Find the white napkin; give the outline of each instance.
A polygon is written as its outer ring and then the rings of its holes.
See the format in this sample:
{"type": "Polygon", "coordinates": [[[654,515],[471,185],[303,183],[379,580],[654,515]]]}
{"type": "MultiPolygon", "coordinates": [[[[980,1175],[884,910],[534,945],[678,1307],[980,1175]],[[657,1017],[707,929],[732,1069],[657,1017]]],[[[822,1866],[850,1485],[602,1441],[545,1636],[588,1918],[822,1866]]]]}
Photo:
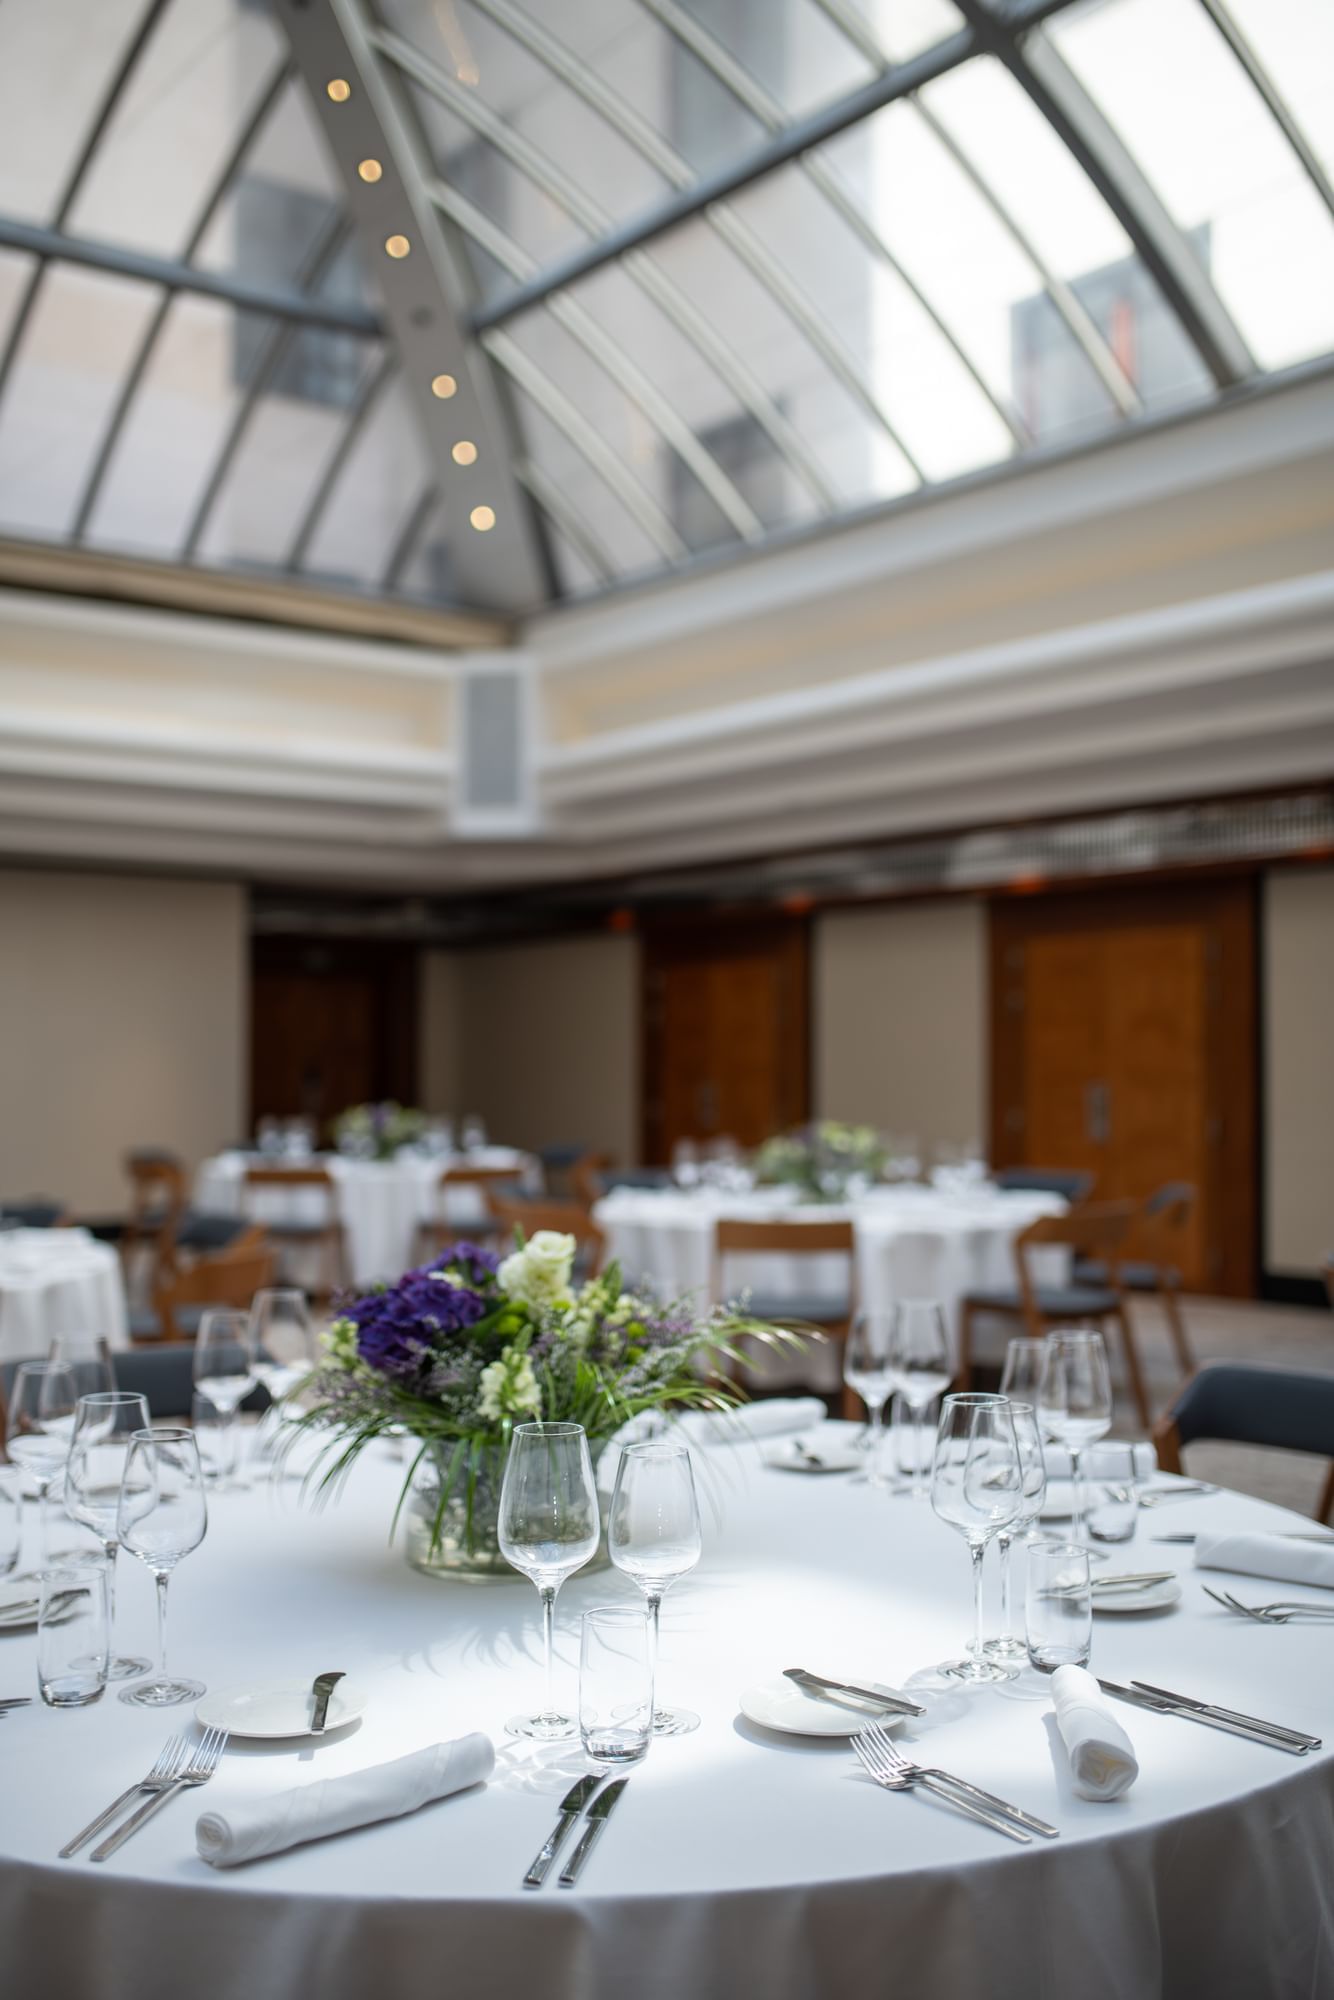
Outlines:
{"type": "Polygon", "coordinates": [[[199,1856],[215,1866],[229,1866],[277,1853],[299,1844],[414,1811],[427,1803],[486,1780],[494,1769],[495,1753],[490,1739],[478,1732],[348,1775],[322,1780],[260,1800],[241,1804],[227,1812],[213,1810],[200,1816],[195,1827],[199,1856]]]}
{"type": "Polygon", "coordinates": [[[1286,1539],[1279,1535],[1258,1532],[1199,1533],[1194,1548],[1195,1566],[1227,1570],[1288,1582],[1334,1589],[1334,1545],[1286,1539]]]}
{"type": "Polygon", "coordinates": [[[678,1418],[675,1428],[689,1444],[708,1445],[740,1443],[802,1430],[823,1421],[827,1415],[826,1405],[817,1397],[764,1399],[726,1412],[691,1411],[678,1418]]]}
{"type": "Polygon", "coordinates": [[[1120,1796],[1134,1783],[1139,1767],[1131,1742],[1103,1699],[1096,1680],[1086,1669],[1073,1665],[1059,1666],[1052,1677],[1052,1695],[1057,1723],[1068,1752],[1077,1792],[1085,1798],[1107,1802],[1120,1796]]]}

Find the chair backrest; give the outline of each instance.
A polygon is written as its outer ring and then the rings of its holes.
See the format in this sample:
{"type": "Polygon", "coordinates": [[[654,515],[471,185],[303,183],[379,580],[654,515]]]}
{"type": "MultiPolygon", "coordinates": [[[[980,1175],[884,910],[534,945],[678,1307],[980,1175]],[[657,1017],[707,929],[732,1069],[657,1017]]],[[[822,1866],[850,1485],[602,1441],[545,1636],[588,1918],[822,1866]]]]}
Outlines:
{"type": "Polygon", "coordinates": [[[584,1257],[589,1275],[595,1274],[600,1269],[605,1243],[603,1233],[582,1205],[574,1201],[506,1199],[491,1192],[488,1198],[488,1206],[497,1234],[511,1239],[516,1230],[521,1230],[526,1239],[543,1229],[573,1236],[584,1257]]]}
{"type": "Polygon", "coordinates": [[[856,1242],[851,1221],[839,1220],[800,1222],[720,1218],[715,1225],[715,1250],[720,1257],[735,1253],[802,1255],[852,1254],[856,1242]]]}
{"type": "Polygon", "coordinates": [[[437,1186],[443,1189],[452,1186],[473,1184],[498,1190],[504,1183],[518,1187],[519,1177],[514,1166],[460,1166],[456,1165],[442,1169],[437,1186]]]}
{"type": "Polygon", "coordinates": [[[1162,1466],[1179,1471],[1179,1449],[1197,1440],[1227,1441],[1301,1451],[1334,1458],[1334,1375],[1234,1364],[1212,1364],[1203,1368],[1185,1385],[1153,1433],[1162,1466]]]}
{"type": "Polygon", "coordinates": [[[604,1190],[601,1184],[604,1173],[614,1166],[614,1156],[606,1152],[586,1151],[567,1168],[568,1186],[574,1198],[590,1209],[604,1190]]]}
{"type": "Polygon", "coordinates": [[[993,1176],[995,1184],[1004,1191],[1052,1193],[1073,1204],[1087,1199],[1094,1186],[1095,1176],[1087,1171],[1070,1169],[1017,1167],[997,1170],[993,1176]]]}
{"type": "Polygon", "coordinates": [[[1143,1217],[1174,1226],[1185,1221],[1197,1198],[1197,1190],[1193,1184],[1182,1182],[1170,1182],[1162,1185],[1147,1197],[1143,1205],[1143,1217]]]}
{"type": "Polygon", "coordinates": [[[1016,1253],[1021,1256],[1024,1250],[1035,1245],[1065,1244],[1097,1257],[1114,1268],[1119,1259],[1119,1252],[1135,1214],[1135,1204],[1130,1201],[1111,1201],[1103,1203],[1081,1205],[1065,1214],[1038,1218],[1023,1229],[1015,1239],[1016,1253]]]}
{"type": "Polygon", "coordinates": [[[244,1184],[246,1188],[283,1188],[317,1187],[332,1190],[336,1186],[333,1177],[323,1166],[250,1166],[245,1169],[244,1184]]]}
{"type": "Polygon", "coordinates": [[[161,1322],[163,1338],[169,1341],[182,1339],[182,1329],[175,1315],[178,1309],[188,1306],[249,1308],[256,1292],[272,1284],[275,1261],[272,1251],[261,1242],[253,1244],[242,1243],[226,1253],[201,1257],[187,1269],[173,1274],[155,1290],[153,1304],[161,1322]]]}
{"type": "Polygon", "coordinates": [[[142,1148],[129,1151],[123,1158],[123,1167],[130,1184],[130,1229],[136,1233],[156,1227],[181,1211],[185,1204],[187,1191],[185,1165],[179,1158],[163,1149],[142,1148]]]}

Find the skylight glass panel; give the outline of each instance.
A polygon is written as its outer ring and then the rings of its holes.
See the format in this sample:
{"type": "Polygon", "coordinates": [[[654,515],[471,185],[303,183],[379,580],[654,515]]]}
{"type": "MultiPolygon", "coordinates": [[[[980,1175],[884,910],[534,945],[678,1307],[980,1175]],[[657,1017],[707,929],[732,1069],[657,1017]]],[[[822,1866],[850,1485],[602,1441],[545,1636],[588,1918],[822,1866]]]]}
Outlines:
{"type": "Polygon", "coordinates": [[[863,20],[890,61],[898,65],[947,39],[966,25],[951,0],[848,0],[848,4],[863,20]]]}
{"type": "Polygon", "coordinates": [[[1334,179],[1334,7],[1325,0],[1229,0],[1229,13],[1330,178],[1334,179]]]}
{"type": "Polygon", "coordinates": [[[648,0],[660,17],[682,12],[713,38],[742,69],[755,79],[788,117],[797,118],[857,89],[875,73],[874,66],[811,0],[767,0],[763,6],[735,4],[735,0],[648,0]]]}
{"type": "Polygon", "coordinates": [[[116,71],[122,51],[142,15],[142,0],[100,0],[92,8],[82,0],[4,0],[0,13],[0,212],[31,222],[53,222],[72,169],[116,71]]]}
{"type": "Polygon", "coordinates": [[[611,571],[618,577],[631,577],[661,568],[664,560],[661,551],[620,498],[560,428],[524,390],[512,385],[510,391],[531,458],[560,490],[568,506],[582,522],[599,547],[611,571]]]}
{"type": "Polygon", "coordinates": [[[365,588],[375,585],[387,567],[428,473],[412,407],[399,381],[393,380],[380,393],[341,466],[302,565],[302,570],[365,588]]]}
{"type": "Polygon", "coordinates": [[[192,260],[204,269],[234,273],[248,282],[286,288],[295,284],[308,256],[341,204],[341,188],[303,84],[295,78],[283,91],[249,151],[192,260]]]}

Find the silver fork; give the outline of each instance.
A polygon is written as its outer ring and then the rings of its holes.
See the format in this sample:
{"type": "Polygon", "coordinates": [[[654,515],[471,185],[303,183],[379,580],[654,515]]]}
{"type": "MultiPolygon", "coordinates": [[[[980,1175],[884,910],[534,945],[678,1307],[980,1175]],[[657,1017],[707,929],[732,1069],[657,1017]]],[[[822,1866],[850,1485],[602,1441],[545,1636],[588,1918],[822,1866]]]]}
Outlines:
{"type": "Polygon", "coordinates": [[[1309,1602],[1279,1601],[1264,1605],[1247,1606],[1229,1592],[1216,1592],[1208,1586],[1202,1586],[1206,1594],[1219,1604],[1264,1624],[1286,1624],[1294,1615],[1306,1614],[1316,1618],[1334,1618],[1334,1606],[1325,1606],[1309,1602]]]}
{"type": "Polygon", "coordinates": [[[186,1758],[187,1748],[184,1738],[178,1735],[168,1740],[148,1773],[141,1781],[129,1787],[65,1846],[60,1851],[60,1858],[69,1858],[98,1833],[139,1793],[159,1791],[176,1778],[186,1758]]]}
{"type": "Polygon", "coordinates": [[[91,1855],[91,1861],[100,1862],[108,1858],[178,1791],[206,1783],[213,1775],[229,1740],[228,1731],[210,1727],[194,1749],[189,1762],[176,1776],[142,1803],[91,1855]]]}
{"type": "Polygon", "coordinates": [[[1021,1825],[1048,1838],[1059,1837],[1059,1829],[1022,1809],[938,1767],[925,1767],[906,1756],[901,1748],[889,1735],[881,1723],[873,1721],[867,1724],[862,1732],[892,1767],[905,1774],[938,1780],[956,1788],[989,1809],[1015,1821],[1021,1825]]]}
{"type": "Polygon", "coordinates": [[[854,1734],[850,1740],[855,1753],[870,1777],[883,1788],[895,1791],[910,1791],[921,1785],[965,1815],[1022,1844],[1031,1844],[1031,1835],[933,1778],[911,1772],[899,1772],[883,1755],[878,1747],[867,1740],[868,1731],[863,1730],[854,1734]]]}

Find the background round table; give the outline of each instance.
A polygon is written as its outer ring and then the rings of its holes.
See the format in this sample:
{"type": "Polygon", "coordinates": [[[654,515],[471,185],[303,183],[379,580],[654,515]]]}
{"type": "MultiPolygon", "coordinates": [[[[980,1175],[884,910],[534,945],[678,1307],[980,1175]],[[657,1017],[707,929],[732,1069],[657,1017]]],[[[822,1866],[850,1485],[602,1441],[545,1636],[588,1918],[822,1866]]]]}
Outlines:
{"type": "MultiPolygon", "coordinates": [[[[952,1768],[1060,1826],[1063,1837],[1022,1849],[920,1796],[885,1794],[863,1778],[847,1744],[770,1735],[739,1717],[737,1693],[791,1665],[897,1683],[960,1649],[970,1618],[964,1543],[912,1499],[765,1467],[757,1444],[696,1453],[705,1500],[705,1561],[664,1606],[660,1695],[701,1713],[697,1733],[654,1743],[577,1889],[524,1893],[519,1883],[580,1763],[577,1751],[505,1740],[504,1718],[541,1699],[537,1594],[523,1579],[473,1586],[416,1575],[385,1542],[400,1466],[376,1452],[325,1512],[303,1510],[291,1485],[213,1498],[208,1538],[173,1580],[171,1659],[214,1687],[343,1667],[372,1697],[360,1723],[315,1745],[234,1743],[208,1793],[175,1801],[105,1865],[55,1859],[60,1844],[147,1765],[189,1710],[149,1714],[108,1698],[84,1711],[19,1710],[4,1723],[0,1824],[0,1929],[9,1991],[74,2000],[365,1998],[398,2000],[438,1991],[549,2000],[737,2000],[854,2000],[889,1990],[922,2000],[1078,1994],[1081,2000],[1254,1999],[1327,1993],[1334,1956],[1334,1690],[1327,1629],[1249,1625],[1210,1604],[1184,1550],[1148,1540],[1170,1528],[1301,1525],[1279,1510],[1226,1493],[1146,1512],[1123,1566],[1180,1567],[1185,1600],[1169,1614],[1096,1618],[1093,1669],[1114,1678],[1140,1677],[1323,1734],[1329,1747],[1301,1759],[1197,1725],[1116,1704],[1141,1760],[1137,1785],[1111,1806],[1076,1799],[1043,1683],[956,1693],[904,1734],[925,1760],[952,1768]],[[219,1807],[369,1764],[479,1728],[500,1750],[491,1783],[412,1815],[233,1870],[213,1871],[194,1852],[197,1798],[219,1807]]],[[[558,1694],[575,1700],[578,1610],[635,1593],[617,1573],[576,1576],[558,1602],[558,1694]]],[[[147,1647],[152,1619],[148,1576],[122,1557],[122,1646],[147,1647]]],[[[0,1635],[0,1693],[33,1686],[35,1640],[0,1635]]]]}
{"type": "Polygon", "coordinates": [[[128,1346],[128,1318],[121,1262],[114,1248],[93,1238],[86,1229],[0,1230],[0,1361],[45,1357],[56,1335],[101,1335],[117,1348],[128,1346]]]}

